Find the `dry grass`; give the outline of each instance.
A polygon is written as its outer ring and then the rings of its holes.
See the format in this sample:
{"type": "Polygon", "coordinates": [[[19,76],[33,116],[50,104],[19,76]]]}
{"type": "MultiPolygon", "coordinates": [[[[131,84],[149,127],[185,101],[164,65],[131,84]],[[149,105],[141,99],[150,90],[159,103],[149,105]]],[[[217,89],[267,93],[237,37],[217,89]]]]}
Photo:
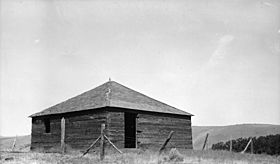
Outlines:
{"type": "Polygon", "coordinates": [[[264,155],[256,155],[246,154],[232,153],[220,151],[204,151],[182,150],[173,150],[165,153],[158,158],[157,153],[149,151],[129,151],[123,154],[119,154],[114,152],[107,152],[104,160],[102,161],[99,160],[99,156],[97,152],[92,153],[80,158],[81,154],[77,152],[72,154],[62,155],[58,153],[37,153],[33,152],[17,153],[1,152],[1,156],[0,163],[15,164],[21,163],[26,164],[48,164],[52,163],[61,164],[77,164],[75,163],[84,164],[100,163],[105,164],[159,164],[157,163],[165,164],[169,163],[198,164],[215,164],[219,163],[232,164],[280,164],[280,157],[264,155]]]}

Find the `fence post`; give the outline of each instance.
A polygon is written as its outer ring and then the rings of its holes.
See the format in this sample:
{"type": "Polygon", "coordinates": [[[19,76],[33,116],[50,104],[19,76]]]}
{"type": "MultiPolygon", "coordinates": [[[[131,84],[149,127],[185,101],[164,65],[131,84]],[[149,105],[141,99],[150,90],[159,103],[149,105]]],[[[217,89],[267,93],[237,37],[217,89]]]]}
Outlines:
{"type": "Polygon", "coordinates": [[[251,154],[253,154],[253,138],[251,141],[251,154]]]}
{"type": "Polygon", "coordinates": [[[64,117],[62,117],[61,122],[61,151],[63,155],[65,152],[65,121],[64,117]]]}
{"type": "Polygon", "coordinates": [[[105,124],[103,124],[105,123],[101,124],[101,135],[100,150],[100,159],[103,160],[104,158],[105,151],[104,147],[105,149],[104,144],[104,134],[105,124]]]}
{"type": "Polygon", "coordinates": [[[81,157],[82,157],[89,152],[90,149],[93,148],[93,147],[98,141],[101,137],[100,135],[90,146],[83,154],[81,157]]]}
{"type": "Polygon", "coordinates": [[[230,152],[232,152],[232,137],[230,137],[230,152]]]}
{"type": "Polygon", "coordinates": [[[249,145],[252,141],[252,137],[247,144],[244,150],[241,152],[242,154],[245,153],[245,152],[247,149],[249,145]]]}
{"type": "Polygon", "coordinates": [[[159,156],[165,148],[167,144],[170,140],[174,132],[175,131],[171,131],[168,136],[164,143],[161,147],[159,151],[159,156]]]}
{"type": "Polygon", "coordinates": [[[12,150],[13,152],[16,145],[17,137],[17,135],[16,135],[12,145],[12,150]]]}
{"type": "Polygon", "coordinates": [[[104,133],[104,138],[107,139],[107,140],[118,152],[122,154],[122,151],[117,148],[110,140],[104,133]]]}
{"type": "Polygon", "coordinates": [[[204,150],[206,145],[209,133],[207,133],[206,136],[202,150],[204,150]]]}

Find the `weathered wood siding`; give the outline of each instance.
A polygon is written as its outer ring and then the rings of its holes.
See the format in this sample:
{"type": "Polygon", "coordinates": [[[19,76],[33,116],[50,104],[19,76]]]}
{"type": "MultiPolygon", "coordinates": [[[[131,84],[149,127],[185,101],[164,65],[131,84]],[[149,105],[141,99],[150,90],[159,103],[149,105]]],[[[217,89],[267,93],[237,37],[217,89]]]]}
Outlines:
{"type": "MultiPolygon", "coordinates": [[[[51,133],[45,133],[45,127],[43,118],[40,117],[32,119],[31,149],[34,150],[38,149],[45,151],[60,151],[61,129],[61,118],[65,117],[65,137],[66,151],[72,149],[84,150],[90,146],[94,140],[99,137],[102,123],[106,124],[105,133],[114,144],[119,148],[124,148],[125,143],[125,121],[124,115],[125,111],[119,109],[117,110],[106,110],[95,112],[89,112],[49,116],[51,133]]],[[[174,134],[167,147],[171,147],[192,149],[192,140],[191,117],[183,117],[171,115],[152,113],[145,113],[141,112],[137,114],[136,123],[136,132],[137,148],[158,148],[162,145],[169,133],[173,130],[174,134]]],[[[108,142],[105,146],[109,146],[108,142]]],[[[98,147],[99,143],[95,146],[98,147]]],[[[135,110],[134,113],[138,113],[135,110]]]]}
{"type": "MultiPolygon", "coordinates": [[[[100,135],[101,128],[101,124],[104,123],[106,124],[107,116],[107,112],[97,112],[99,113],[95,113],[87,114],[83,115],[73,116],[66,118],[65,133],[65,144],[73,149],[80,149],[84,150],[90,146],[94,140],[96,140],[100,135]]],[[[99,144],[95,145],[99,147],[99,144]]]]}
{"type": "Polygon", "coordinates": [[[167,137],[169,133],[173,130],[174,132],[173,136],[169,143],[166,147],[174,147],[179,148],[192,149],[192,140],[191,121],[190,117],[188,118],[182,118],[163,116],[152,114],[154,115],[144,114],[138,114],[137,125],[137,140],[138,146],[139,148],[143,148],[160,147],[163,143],[167,137]]]}
{"type": "Polygon", "coordinates": [[[124,116],[124,112],[108,112],[108,118],[107,123],[106,132],[110,140],[119,148],[124,148],[124,116]]]}
{"type": "Polygon", "coordinates": [[[103,111],[104,112],[85,113],[72,115],[64,115],[52,117],[47,117],[50,118],[50,128],[51,129],[50,133],[45,133],[45,127],[43,118],[33,118],[32,124],[31,147],[32,150],[53,151],[60,151],[61,131],[61,118],[64,117],[65,119],[65,143],[67,149],[80,149],[84,150],[91,145],[92,142],[99,137],[102,123],[106,124],[107,120],[107,112],[103,111]]]}
{"type": "Polygon", "coordinates": [[[41,150],[50,151],[59,147],[60,145],[61,134],[60,123],[61,123],[59,118],[50,118],[50,126],[51,132],[49,133],[45,133],[45,128],[44,121],[43,119],[39,119],[33,118],[32,121],[32,125],[31,144],[31,150],[41,150]]]}

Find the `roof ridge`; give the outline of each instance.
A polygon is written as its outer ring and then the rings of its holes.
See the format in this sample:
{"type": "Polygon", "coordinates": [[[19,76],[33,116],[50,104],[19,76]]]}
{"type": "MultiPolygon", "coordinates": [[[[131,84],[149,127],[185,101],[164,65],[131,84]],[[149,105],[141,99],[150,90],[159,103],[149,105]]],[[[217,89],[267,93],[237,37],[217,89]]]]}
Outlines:
{"type": "Polygon", "coordinates": [[[111,91],[112,83],[110,79],[108,83],[107,81],[107,87],[106,88],[107,90],[105,94],[106,94],[106,105],[109,106],[110,106],[111,102],[111,91]]]}

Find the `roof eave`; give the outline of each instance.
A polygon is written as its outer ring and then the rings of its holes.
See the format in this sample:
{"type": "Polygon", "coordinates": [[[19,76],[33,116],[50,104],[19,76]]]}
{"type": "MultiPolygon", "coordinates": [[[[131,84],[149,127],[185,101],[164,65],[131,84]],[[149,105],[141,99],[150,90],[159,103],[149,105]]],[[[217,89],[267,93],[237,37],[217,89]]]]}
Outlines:
{"type": "MultiPolygon", "coordinates": [[[[29,116],[27,116],[31,118],[35,117],[46,116],[51,115],[62,114],[74,112],[84,111],[89,110],[96,109],[98,108],[91,108],[89,109],[85,109],[77,111],[71,111],[67,112],[55,113],[44,114],[40,114],[41,112],[36,113],[29,116]]],[[[185,116],[192,116],[190,117],[194,116],[193,114],[189,113],[185,112],[187,113],[182,114],[174,113],[164,112],[148,111],[149,112],[161,113],[168,114],[180,115],[185,116]]],[[[100,108],[107,107],[117,107],[118,109],[118,106],[107,105],[107,106],[100,107],[100,108]]],[[[127,108],[127,109],[132,110],[144,111],[146,110],[136,109],[127,108]]]]}

